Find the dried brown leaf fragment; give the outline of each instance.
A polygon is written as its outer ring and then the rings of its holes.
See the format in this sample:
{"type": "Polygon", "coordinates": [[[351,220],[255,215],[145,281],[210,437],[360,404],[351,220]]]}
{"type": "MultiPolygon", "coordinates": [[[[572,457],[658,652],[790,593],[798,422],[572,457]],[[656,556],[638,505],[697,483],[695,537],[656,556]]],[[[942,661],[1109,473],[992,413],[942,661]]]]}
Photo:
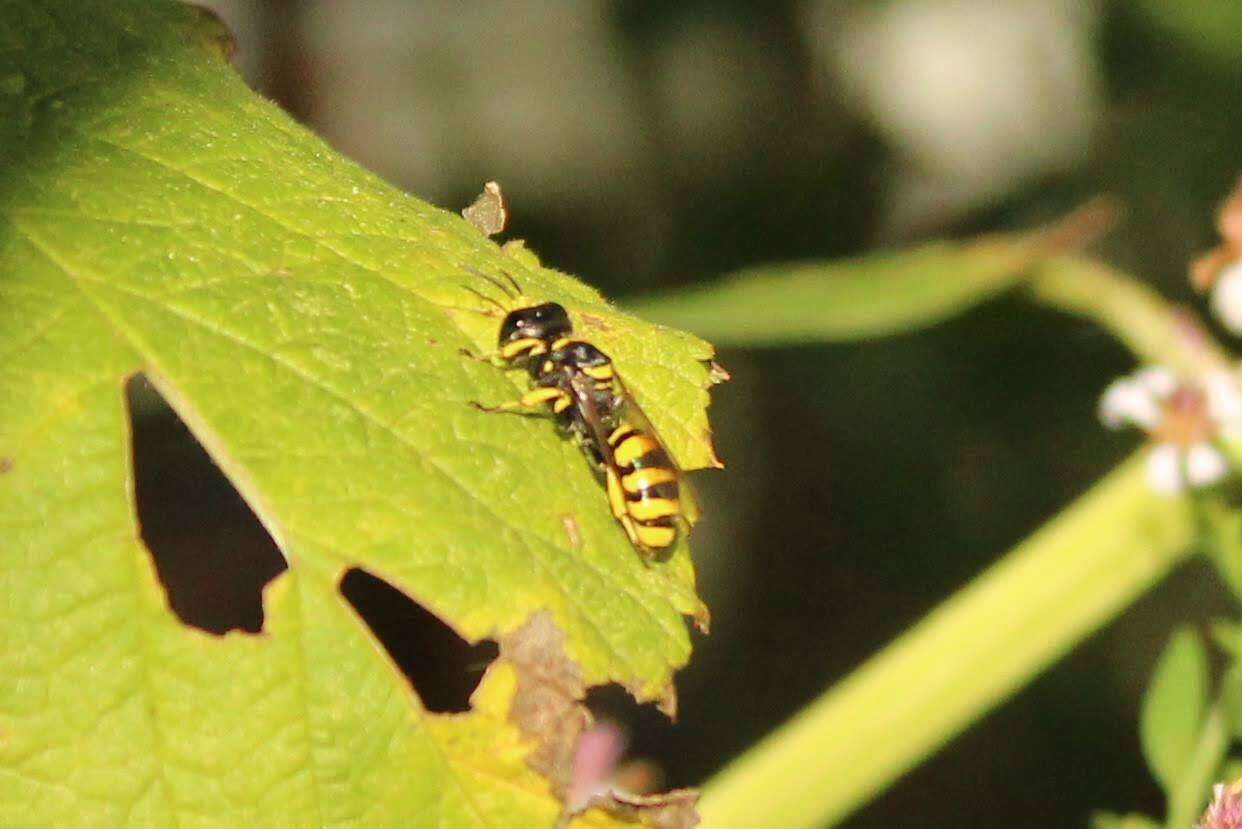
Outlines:
{"type": "MultiPolygon", "coordinates": [[[[511,666],[517,681],[507,719],[535,744],[526,763],[550,782],[553,792],[565,805],[562,824],[596,809],[615,819],[660,829],[689,829],[697,824],[697,791],[679,790],[659,794],[639,795],[617,788],[611,774],[620,752],[593,775],[600,778],[593,791],[581,781],[584,750],[590,751],[588,739],[594,719],[582,703],[587,690],[579,666],[564,653],[565,636],[545,610],[534,615],[526,624],[499,639],[500,661],[511,666]]],[[[675,712],[675,699],[671,685],[660,707],[667,713],[675,712]]]]}
{"type": "Polygon", "coordinates": [[[485,236],[489,237],[502,233],[507,224],[508,213],[502,191],[498,183],[490,180],[484,185],[484,189],[471,205],[460,211],[463,218],[485,236]]]}
{"type": "Polygon", "coordinates": [[[586,689],[579,666],[564,654],[565,635],[554,623],[551,614],[545,611],[536,614],[523,626],[500,639],[500,658],[513,665],[517,676],[517,687],[508,718],[527,736],[536,740],[536,747],[528,758],[528,765],[549,779],[556,794],[563,799],[572,775],[573,756],[579,736],[591,723],[590,714],[582,704],[586,689]]]}
{"type": "Polygon", "coordinates": [[[696,807],[699,793],[692,789],[678,789],[651,795],[635,795],[613,789],[591,798],[586,809],[601,809],[613,817],[658,829],[691,829],[698,825],[700,819],[696,807]]]}

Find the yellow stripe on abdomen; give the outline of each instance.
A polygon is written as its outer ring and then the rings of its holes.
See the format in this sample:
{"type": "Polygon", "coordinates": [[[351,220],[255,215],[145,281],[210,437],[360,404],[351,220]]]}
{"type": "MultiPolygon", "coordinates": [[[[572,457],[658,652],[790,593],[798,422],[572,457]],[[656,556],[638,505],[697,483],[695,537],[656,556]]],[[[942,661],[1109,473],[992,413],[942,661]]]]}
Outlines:
{"type": "Polygon", "coordinates": [[[622,424],[615,429],[607,438],[609,445],[614,447],[625,437],[632,434],[636,431],[633,427],[627,424],[622,424]]]}
{"type": "Polygon", "coordinates": [[[619,466],[626,467],[630,466],[634,460],[650,452],[659,448],[659,444],[651,437],[640,432],[635,432],[632,434],[624,437],[614,449],[614,459],[619,466]]]}
{"type": "Polygon", "coordinates": [[[655,526],[636,524],[632,529],[639,543],[647,547],[657,549],[668,547],[676,540],[677,531],[675,527],[655,526]]]}
{"type": "Polygon", "coordinates": [[[627,511],[631,517],[640,522],[649,521],[653,519],[680,515],[680,504],[678,500],[665,498],[649,498],[636,501],[632,501],[627,504],[627,511]]]}
{"type": "Polygon", "coordinates": [[[654,467],[639,469],[622,477],[621,483],[627,493],[637,493],[662,483],[675,482],[678,477],[675,471],[668,468],[654,467]]]}

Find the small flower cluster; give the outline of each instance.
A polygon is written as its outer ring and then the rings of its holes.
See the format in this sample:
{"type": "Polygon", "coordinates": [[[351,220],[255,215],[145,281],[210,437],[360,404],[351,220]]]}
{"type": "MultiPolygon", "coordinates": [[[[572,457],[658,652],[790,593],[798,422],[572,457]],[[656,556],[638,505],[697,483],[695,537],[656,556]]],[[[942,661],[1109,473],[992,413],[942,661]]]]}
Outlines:
{"type": "Polygon", "coordinates": [[[1217,228],[1222,240],[1220,245],[1195,260],[1191,266],[1191,282],[1199,291],[1211,291],[1210,304],[1214,314],[1231,333],[1242,334],[1242,179],[1217,213],[1217,228]]]}
{"type": "Polygon", "coordinates": [[[1101,398],[1099,414],[1103,423],[1111,429],[1133,424],[1144,430],[1153,442],[1147,461],[1147,478],[1154,492],[1170,495],[1211,486],[1223,480],[1229,474],[1229,463],[1221,448],[1221,440],[1242,436],[1242,387],[1235,373],[1222,370],[1212,371],[1195,381],[1181,380],[1164,367],[1149,367],[1111,383],[1101,398]]]}
{"type": "Polygon", "coordinates": [[[1228,785],[1218,784],[1213,787],[1214,797],[1194,829],[1242,829],[1242,779],[1228,785]]]}

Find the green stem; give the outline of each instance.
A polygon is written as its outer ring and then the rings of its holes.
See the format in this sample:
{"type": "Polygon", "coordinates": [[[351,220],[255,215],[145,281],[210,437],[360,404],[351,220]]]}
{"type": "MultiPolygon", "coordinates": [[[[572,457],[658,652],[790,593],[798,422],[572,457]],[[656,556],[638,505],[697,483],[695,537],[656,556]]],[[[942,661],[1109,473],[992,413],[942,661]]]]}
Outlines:
{"type": "Polygon", "coordinates": [[[820,827],[842,818],[1005,698],[1147,590],[1188,554],[1195,529],[1185,500],[1153,497],[1146,484],[1141,456],[1128,461],[1008,555],[790,721],[732,763],[706,785],[701,802],[704,829],[820,827]]]}
{"type": "Polygon", "coordinates": [[[1066,255],[1047,260],[1030,279],[1028,286],[1035,299],[1064,311],[1086,317],[1105,328],[1145,363],[1165,365],[1187,376],[1197,376],[1205,371],[1230,366],[1230,358],[1189,312],[1173,307],[1148,285],[1098,260],[1080,256],[1066,255]]]}

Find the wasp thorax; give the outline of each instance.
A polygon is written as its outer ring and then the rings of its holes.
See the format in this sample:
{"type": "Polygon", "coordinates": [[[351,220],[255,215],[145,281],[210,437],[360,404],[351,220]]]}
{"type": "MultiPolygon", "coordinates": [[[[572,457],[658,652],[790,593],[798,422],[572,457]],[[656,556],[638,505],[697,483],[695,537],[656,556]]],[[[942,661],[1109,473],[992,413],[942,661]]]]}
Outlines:
{"type": "Polygon", "coordinates": [[[580,341],[570,343],[564,350],[567,360],[579,368],[588,368],[610,364],[610,359],[594,345],[580,341]]]}
{"type": "Polygon", "coordinates": [[[528,338],[547,340],[568,334],[572,328],[568,315],[564,307],[557,303],[550,302],[511,311],[505,318],[500,329],[499,344],[503,345],[521,339],[528,338]]]}

